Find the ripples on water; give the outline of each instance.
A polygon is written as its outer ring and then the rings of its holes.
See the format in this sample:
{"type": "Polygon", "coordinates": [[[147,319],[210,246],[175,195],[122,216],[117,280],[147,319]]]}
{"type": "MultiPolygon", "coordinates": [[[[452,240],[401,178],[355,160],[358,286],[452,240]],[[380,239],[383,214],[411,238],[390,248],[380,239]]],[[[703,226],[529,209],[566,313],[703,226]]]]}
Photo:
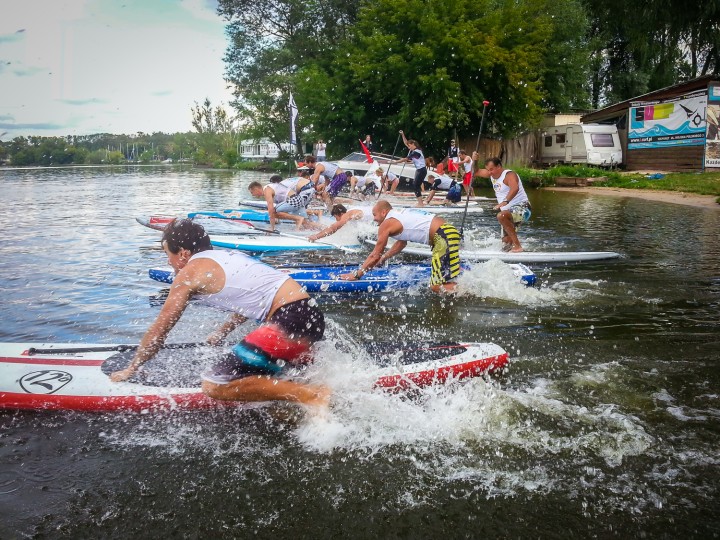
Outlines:
{"type": "MultiPolygon", "coordinates": [[[[148,536],[241,536],[356,537],[381,536],[438,537],[680,536],[705,537],[718,533],[718,443],[720,404],[717,369],[720,292],[720,213],[641,201],[543,192],[533,194],[534,217],[521,234],[527,250],[614,250],[624,254],[618,262],[533,267],[542,285],[528,289],[517,282],[508,265],[496,262],[478,264],[462,278],[455,298],[429,296],[424,288],[355,299],[324,294],[319,300],[330,321],[328,339],[319,346],[319,361],[303,376],[336,389],[331,417],[312,421],[290,405],[162,415],[93,415],[70,413],[1,412],[0,530],[5,538],[34,533],[40,536],[148,536]],[[512,362],[504,375],[418,391],[411,397],[372,390],[372,367],[358,347],[365,340],[393,340],[399,337],[493,341],[510,351],[512,362]],[[355,343],[351,353],[338,352],[334,342],[355,343]]],[[[4,341],[136,342],[158,312],[148,301],[160,288],[146,277],[147,268],[164,262],[157,234],[134,223],[135,215],[233,207],[250,181],[268,176],[211,171],[75,169],[0,172],[6,207],[0,218],[0,286],[4,341]]],[[[208,309],[193,305],[172,333],[172,341],[201,340],[223,317],[208,309]]],[[[479,250],[498,243],[498,228],[489,214],[469,217],[468,243],[479,250]]],[[[269,257],[268,262],[297,262],[303,255],[269,257]]],[[[335,260],[335,254],[319,253],[310,260],[335,260]]]]}

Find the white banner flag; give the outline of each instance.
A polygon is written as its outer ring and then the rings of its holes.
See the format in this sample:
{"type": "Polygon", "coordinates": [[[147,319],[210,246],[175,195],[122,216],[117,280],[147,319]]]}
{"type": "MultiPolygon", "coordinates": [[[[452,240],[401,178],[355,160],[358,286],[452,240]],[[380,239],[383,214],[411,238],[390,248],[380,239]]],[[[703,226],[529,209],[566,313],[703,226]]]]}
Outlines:
{"type": "Polygon", "coordinates": [[[290,95],[289,101],[290,121],[290,143],[295,146],[297,143],[295,124],[296,119],[298,114],[298,110],[291,92],[290,95]]]}

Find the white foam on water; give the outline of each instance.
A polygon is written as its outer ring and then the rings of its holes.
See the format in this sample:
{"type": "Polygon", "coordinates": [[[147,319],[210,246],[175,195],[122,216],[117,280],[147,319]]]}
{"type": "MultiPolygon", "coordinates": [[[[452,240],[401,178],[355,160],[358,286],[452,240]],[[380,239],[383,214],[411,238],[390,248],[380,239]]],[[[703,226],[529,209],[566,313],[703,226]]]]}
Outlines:
{"type": "Polygon", "coordinates": [[[602,286],[604,282],[600,280],[569,280],[553,284],[543,283],[538,287],[529,287],[515,274],[511,265],[499,260],[492,260],[480,263],[474,263],[470,270],[463,272],[458,279],[457,293],[459,296],[489,298],[509,301],[524,305],[551,305],[572,304],[602,293],[602,286]]]}

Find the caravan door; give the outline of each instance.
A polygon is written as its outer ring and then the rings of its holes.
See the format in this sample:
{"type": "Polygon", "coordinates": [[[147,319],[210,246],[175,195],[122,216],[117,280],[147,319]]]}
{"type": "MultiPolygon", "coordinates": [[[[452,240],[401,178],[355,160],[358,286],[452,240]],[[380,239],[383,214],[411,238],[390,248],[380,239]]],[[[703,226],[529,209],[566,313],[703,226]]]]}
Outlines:
{"type": "Polygon", "coordinates": [[[565,146],[565,163],[573,163],[573,127],[569,125],[566,129],[565,146]]]}

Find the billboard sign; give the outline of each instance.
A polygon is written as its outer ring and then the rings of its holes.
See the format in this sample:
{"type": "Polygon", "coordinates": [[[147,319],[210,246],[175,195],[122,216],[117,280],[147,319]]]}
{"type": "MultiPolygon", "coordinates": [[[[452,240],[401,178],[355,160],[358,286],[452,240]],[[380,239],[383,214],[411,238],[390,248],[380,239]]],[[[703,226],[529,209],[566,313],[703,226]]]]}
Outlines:
{"type": "Polygon", "coordinates": [[[698,146],[705,145],[707,127],[706,112],[708,100],[708,94],[704,91],[667,100],[648,102],[635,102],[630,105],[630,124],[628,132],[628,149],[660,148],[674,146],[698,146]]]}

